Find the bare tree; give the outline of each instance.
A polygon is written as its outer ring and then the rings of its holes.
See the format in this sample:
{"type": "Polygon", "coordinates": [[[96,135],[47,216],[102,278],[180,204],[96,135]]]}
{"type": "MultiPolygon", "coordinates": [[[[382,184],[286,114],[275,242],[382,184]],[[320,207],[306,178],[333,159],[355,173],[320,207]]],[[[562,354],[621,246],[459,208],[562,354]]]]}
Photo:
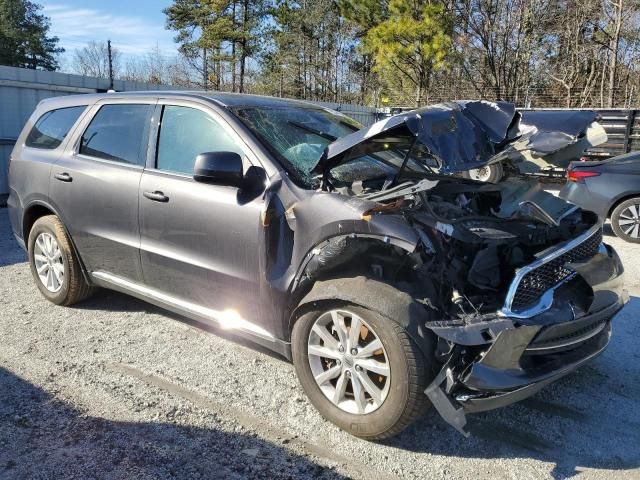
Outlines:
{"type": "MultiPolygon", "coordinates": [[[[72,64],[74,71],[80,74],[102,78],[109,78],[109,62],[107,42],[103,41],[98,42],[94,41],[90,41],[84,48],[75,50],[72,64]]],[[[118,77],[120,70],[121,55],[118,49],[112,47],[112,65],[114,73],[114,77],[118,77]]]]}
{"type": "Polygon", "coordinates": [[[609,48],[610,50],[608,93],[606,106],[611,108],[614,104],[615,92],[617,73],[619,49],[620,45],[620,36],[623,24],[624,0],[610,1],[605,0],[604,5],[604,10],[607,15],[611,29],[609,48]]]}

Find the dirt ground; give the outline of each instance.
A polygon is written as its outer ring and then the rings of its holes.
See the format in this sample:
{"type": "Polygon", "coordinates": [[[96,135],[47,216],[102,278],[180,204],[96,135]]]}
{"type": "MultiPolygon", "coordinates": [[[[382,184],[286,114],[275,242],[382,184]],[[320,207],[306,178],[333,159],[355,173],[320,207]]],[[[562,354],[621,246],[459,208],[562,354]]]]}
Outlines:
{"type": "Polygon", "coordinates": [[[133,479],[170,478],[360,478],[560,479],[578,476],[582,479],[640,478],[640,275],[640,246],[625,244],[609,234],[606,241],[618,248],[626,268],[631,301],[615,320],[612,342],[606,352],[587,365],[528,400],[509,407],[471,417],[472,438],[464,438],[432,412],[400,436],[382,444],[357,440],[322,419],[308,402],[289,363],[236,342],[227,333],[208,333],[173,315],[127,296],[105,291],[70,309],[48,304],[37,291],[23,253],[11,237],[6,209],[0,209],[0,479],[100,478],[133,479]]]}

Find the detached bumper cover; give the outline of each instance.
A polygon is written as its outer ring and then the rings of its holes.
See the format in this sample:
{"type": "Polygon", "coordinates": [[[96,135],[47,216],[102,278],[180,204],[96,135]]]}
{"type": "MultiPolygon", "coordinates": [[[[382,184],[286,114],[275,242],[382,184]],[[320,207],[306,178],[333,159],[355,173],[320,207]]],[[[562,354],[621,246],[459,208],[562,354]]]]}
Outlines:
{"type": "Polygon", "coordinates": [[[609,343],[611,332],[611,320],[630,298],[623,287],[623,269],[617,254],[609,247],[605,247],[589,261],[571,266],[578,274],[574,280],[554,292],[554,303],[550,309],[539,315],[528,319],[498,317],[471,325],[437,324],[431,329],[441,337],[457,344],[454,352],[425,392],[444,419],[467,436],[465,414],[499,408],[531,396],[550,383],[573,371],[603,351],[609,343]]]}

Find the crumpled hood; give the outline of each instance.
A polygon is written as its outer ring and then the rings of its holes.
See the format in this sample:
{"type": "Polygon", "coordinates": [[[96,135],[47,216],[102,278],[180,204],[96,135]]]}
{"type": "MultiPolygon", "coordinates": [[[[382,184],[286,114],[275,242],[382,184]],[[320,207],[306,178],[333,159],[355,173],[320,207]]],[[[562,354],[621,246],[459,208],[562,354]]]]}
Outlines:
{"type": "Polygon", "coordinates": [[[598,114],[592,111],[517,111],[513,104],[505,102],[469,101],[457,101],[425,107],[388,118],[339,139],[328,145],[313,171],[320,174],[350,159],[349,151],[356,146],[372,139],[380,140],[394,135],[410,133],[426,146],[438,163],[441,173],[450,174],[481,167],[488,164],[508,159],[517,162],[532,162],[536,165],[523,169],[531,171],[548,166],[566,166],[588,148],[605,142],[607,138],[603,128],[597,123],[598,114]]]}

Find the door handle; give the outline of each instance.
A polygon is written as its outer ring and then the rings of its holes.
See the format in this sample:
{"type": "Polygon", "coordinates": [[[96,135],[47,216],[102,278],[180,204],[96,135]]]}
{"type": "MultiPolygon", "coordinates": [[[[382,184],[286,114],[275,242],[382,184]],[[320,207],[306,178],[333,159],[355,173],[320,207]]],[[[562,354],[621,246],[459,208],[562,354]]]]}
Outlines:
{"type": "Polygon", "coordinates": [[[169,201],[169,197],[165,195],[164,194],[164,193],[160,191],[156,191],[152,192],[144,191],[146,192],[143,192],[144,197],[153,201],[165,203],[169,201]]]}
{"type": "Polygon", "coordinates": [[[65,182],[72,182],[73,179],[72,178],[68,173],[64,172],[62,173],[58,173],[54,174],[54,177],[58,180],[65,182]]]}

